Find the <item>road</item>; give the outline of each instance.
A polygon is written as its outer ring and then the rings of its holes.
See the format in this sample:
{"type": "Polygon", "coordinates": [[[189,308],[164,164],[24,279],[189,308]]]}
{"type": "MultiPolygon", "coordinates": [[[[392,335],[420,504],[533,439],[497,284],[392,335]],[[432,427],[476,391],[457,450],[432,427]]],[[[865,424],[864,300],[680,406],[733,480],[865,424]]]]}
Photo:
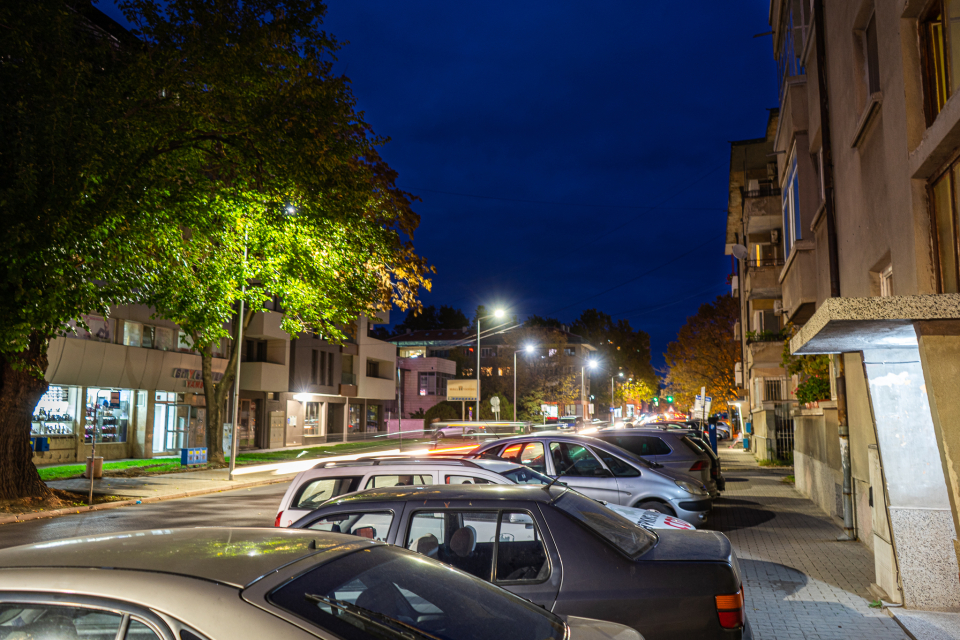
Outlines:
{"type": "Polygon", "coordinates": [[[273,526],[276,510],[287,487],[286,482],[258,487],[108,510],[87,512],[73,515],[0,525],[0,548],[77,536],[88,536],[140,529],[205,526],[273,526]]]}

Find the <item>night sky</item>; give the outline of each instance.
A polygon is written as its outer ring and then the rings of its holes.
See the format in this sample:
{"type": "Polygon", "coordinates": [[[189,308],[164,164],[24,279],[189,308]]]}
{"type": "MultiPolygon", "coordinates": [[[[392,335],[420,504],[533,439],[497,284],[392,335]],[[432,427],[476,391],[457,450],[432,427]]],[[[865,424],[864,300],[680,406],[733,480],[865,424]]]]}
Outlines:
{"type": "MultiPolygon", "coordinates": [[[[769,31],[767,0],[683,4],[609,0],[588,3],[556,0],[466,3],[446,1],[329,0],[326,29],[347,44],[339,53],[336,71],[351,78],[360,109],[377,134],[392,138],[381,154],[400,175],[399,186],[423,198],[415,207],[422,217],[414,245],[437,269],[432,292],[423,295],[424,304],[459,306],[471,317],[477,304],[505,308],[522,318],[534,314],[572,321],[583,309],[595,307],[651,334],[655,366],[660,367],[666,345],[697,306],[726,291],[731,259],[723,254],[730,140],[763,137],[768,108],[777,106],[776,79],[770,36],[752,37],[769,31]]],[[[100,8],[120,19],[116,10],[103,1],[100,8]]]]}

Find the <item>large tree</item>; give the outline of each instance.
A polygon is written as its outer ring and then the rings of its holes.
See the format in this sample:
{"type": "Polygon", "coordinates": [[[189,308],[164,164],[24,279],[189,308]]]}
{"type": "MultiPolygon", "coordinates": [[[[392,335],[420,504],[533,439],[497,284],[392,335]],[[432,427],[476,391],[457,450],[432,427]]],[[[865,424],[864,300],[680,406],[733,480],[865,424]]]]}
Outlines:
{"type": "Polygon", "coordinates": [[[669,344],[665,356],[668,372],[666,381],[677,405],[688,410],[693,407],[695,395],[699,394],[701,387],[705,387],[707,394],[713,398],[712,408],[716,411],[728,411],[728,402],[735,399],[738,395],[735,377],[735,364],[740,361],[740,345],[734,334],[734,325],[739,316],[738,301],[730,295],[717,296],[715,301],[701,305],[696,315],[688,317],[686,324],[679,330],[677,340],[669,344]]]}
{"type": "Polygon", "coordinates": [[[292,332],[309,329],[337,339],[350,319],[393,302],[412,306],[427,269],[408,241],[418,221],[407,196],[394,186],[395,175],[375,152],[380,143],[355,110],[347,79],[330,76],[330,62],[337,43],[320,29],[324,5],[310,0],[171,0],[161,5],[150,0],[128,0],[120,5],[137,30],[132,38],[82,0],[38,0],[0,5],[0,211],[5,232],[0,238],[0,475],[0,499],[49,494],[32,465],[29,434],[31,412],[47,386],[43,378],[49,341],[67,330],[67,323],[91,312],[107,313],[110,303],[152,302],[186,328],[203,355],[208,409],[219,408],[226,377],[217,388],[210,374],[212,345],[228,335],[234,306],[242,296],[251,309],[260,309],[266,296],[279,293],[287,310],[284,327],[292,332]]]}

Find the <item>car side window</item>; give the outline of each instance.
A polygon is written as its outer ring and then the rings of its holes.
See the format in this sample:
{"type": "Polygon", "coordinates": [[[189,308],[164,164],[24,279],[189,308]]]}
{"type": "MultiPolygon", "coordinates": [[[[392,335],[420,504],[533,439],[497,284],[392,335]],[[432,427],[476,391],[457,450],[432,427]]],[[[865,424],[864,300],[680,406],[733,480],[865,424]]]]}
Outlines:
{"type": "Polygon", "coordinates": [[[639,471],[631,465],[610,453],[602,449],[597,448],[595,451],[610,470],[615,477],[636,477],[640,475],[639,471]]]}
{"type": "Polygon", "coordinates": [[[488,479],[474,476],[458,475],[448,475],[445,476],[445,484],[451,485],[468,484],[495,484],[488,479]]]}
{"type": "Polygon", "coordinates": [[[20,603],[5,603],[0,606],[0,638],[15,640],[84,638],[84,640],[115,640],[123,618],[123,614],[95,609],[48,604],[20,603]]]}
{"type": "Polygon", "coordinates": [[[327,515],[311,524],[309,528],[315,530],[349,534],[373,540],[383,541],[387,539],[389,530],[395,515],[391,512],[364,512],[362,513],[344,513],[327,515]]]}
{"type": "MultiPolygon", "coordinates": [[[[131,619],[128,626],[125,636],[125,640],[160,640],[159,636],[148,626],[139,620],[131,619]]],[[[190,634],[186,637],[192,636],[189,631],[181,630],[181,639],[186,640],[184,634],[190,634]]]]}
{"type": "Polygon", "coordinates": [[[653,455],[670,455],[672,452],[671,448],[659,437],[649,437],[649,446],[653,455]]]}
{"type": "Polygon", "coordinates": [[[487,581],[491,579],[493,559],[493,548],[495,543],[498,511],[467,511],[443,510],[417,512],[411,519],[406,544],[407,548],[450,565],[487,581]]]}
{"type": "Polygon", "coordinates": [[[311,510],[318,508],[322,503],[335,497],[357,490],[361,477],[326,477],[312,480],[305,484],[299,491],[292,508],[311,510]]]}
{"type": "Polygon", "coordinates": [[[433,477],[428,474],[413,474],[409,475],[382,475],[370,477],[365,486],[365,489],[401,486],[412,486],[433,485],[433,477]]]}
{"type": "Polygon", "coordinates": [[[555,469],[557,475],[584,477],[604,476],[605,471],[598,459],[584,446],[577,444],[562,442],[551,442],[549,446],[555,469]]]}
{"type": "Polygon", "coordinates": [[[547,473],[545,461],[544,450],[543,444],[539,442],[532,442],[527,444],[521,453],[519,463],[527,466],[541,473],[547,473]]]}
{"type": "Polygon", "coordinates": [[[541,582],[549,577],[549,563],[542,538],[534,520],[529,513],[503,511],[501,515],[497,553],[496,582],[541,582]]]}
{"type": "Polygon", "coordinates": [[[519,458],[521,450],[523,447],[523,443],[515,443],[507,446],[500,455],[501,458],[519,463],[519,458]]]}

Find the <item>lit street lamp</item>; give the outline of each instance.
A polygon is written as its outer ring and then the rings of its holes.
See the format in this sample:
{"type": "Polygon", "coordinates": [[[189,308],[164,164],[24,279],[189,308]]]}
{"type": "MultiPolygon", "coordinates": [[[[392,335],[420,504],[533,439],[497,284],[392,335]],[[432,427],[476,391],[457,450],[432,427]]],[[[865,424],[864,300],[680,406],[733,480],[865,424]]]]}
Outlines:
{"type": "Polygon", "coordinates": [[[493,314],[477,318],[477,369],[476,373],[477,379],[477,389],[476,412],[475,420],[479,421],[480,411],[480,337],[480,321],[491,317],[502,318],[505,314],[504,310],[498,308],[493,314]]]}
{"type": "MultiPolygon", "coordinates": [[[[514,358],[514,365],[513,370],[514,378],[513,401],[514,406],[513,415],[513,421],[517,422],[517,355],[518,351],[515,349],[514,358]]],[[[524,349],[525,353],[532,354],[536,348],[533,345],[527,345],[524,349]]]]}

